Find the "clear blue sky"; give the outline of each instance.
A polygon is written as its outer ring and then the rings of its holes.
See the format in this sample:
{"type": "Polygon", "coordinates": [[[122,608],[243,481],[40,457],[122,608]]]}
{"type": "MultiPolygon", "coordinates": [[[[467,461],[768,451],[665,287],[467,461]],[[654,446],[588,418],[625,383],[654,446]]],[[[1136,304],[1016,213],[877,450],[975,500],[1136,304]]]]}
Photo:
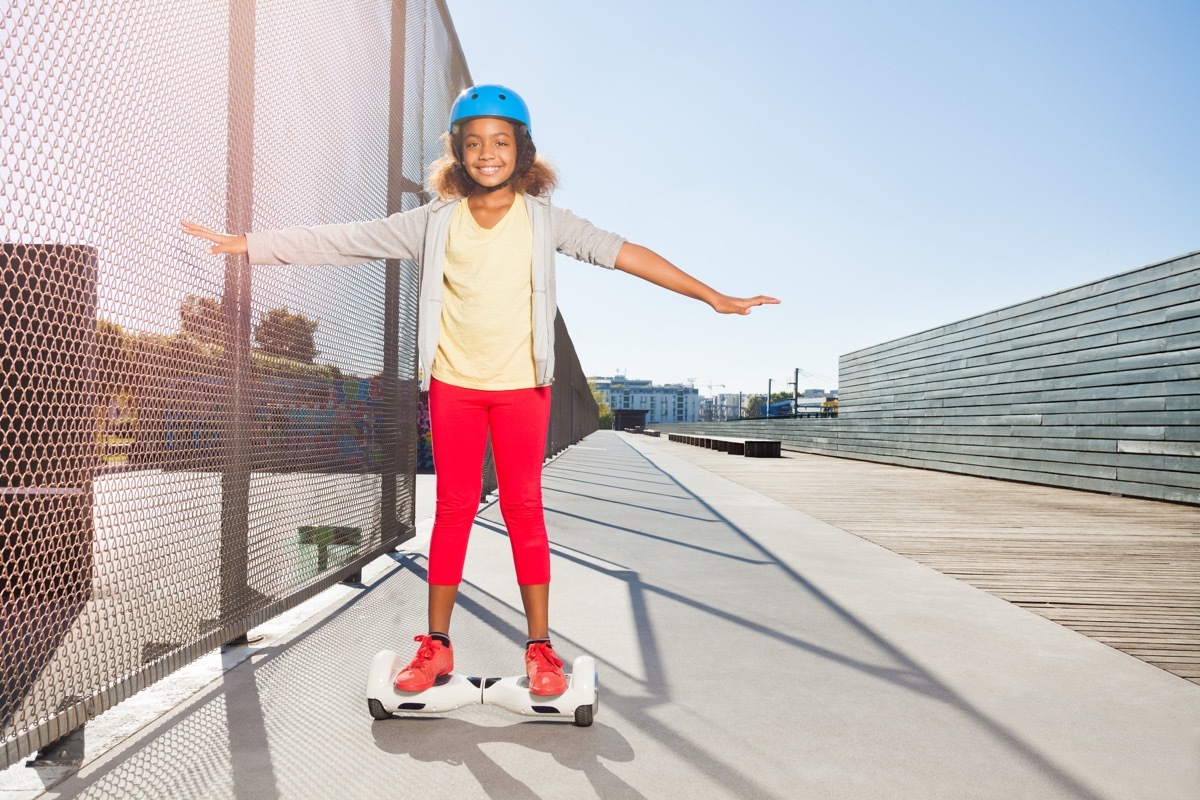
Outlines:
{"type": "Polygon", "coordinates": [[[705,307],[635,280],[564,259],[559,265],[560,303],[586,372],[675,381],[724,384],[727,391],[764,391],[769,377],[779,386],[798,367],[818,377],[801,377],[801,388],[832,387],[840,354],[1200,249],[1200,2],[1127,2],[975,2],[666,2],[607,0],[603,3],[448,0],[475,81],[504,83],[521,92],[531,105],[535,141],[562,171],[557,203],[654,250],[729,295],[772,294],[784,301],[743,318],[719,317],[705,307]]]}

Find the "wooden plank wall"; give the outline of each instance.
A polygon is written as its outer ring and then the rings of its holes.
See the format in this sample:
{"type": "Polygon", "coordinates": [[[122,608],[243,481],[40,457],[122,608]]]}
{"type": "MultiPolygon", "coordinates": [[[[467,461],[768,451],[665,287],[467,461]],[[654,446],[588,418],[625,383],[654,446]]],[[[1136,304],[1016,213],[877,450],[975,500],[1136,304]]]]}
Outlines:
{"type": "Polygon", "coordinates": [[[983,476],[1156,499],[1200,503],[1200,252],[847,354],[840,361],[840,416],[835,419],[753,420],[718,424],[662,425],[662,429],[780,438],[788,449],[983,476]]]}

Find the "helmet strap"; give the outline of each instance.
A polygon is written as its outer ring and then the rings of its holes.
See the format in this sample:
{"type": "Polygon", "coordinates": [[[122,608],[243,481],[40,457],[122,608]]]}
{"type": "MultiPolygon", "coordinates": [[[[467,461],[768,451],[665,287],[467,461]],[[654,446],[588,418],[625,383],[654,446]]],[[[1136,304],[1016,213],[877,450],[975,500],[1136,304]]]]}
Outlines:
{"type": "Polygon", "coordinates": [[[508,187],[512,180],[511,177],[501,184],[490,187],[483,186],[477,183],[475,185],[485,193],[489,194],[508,187]]]}

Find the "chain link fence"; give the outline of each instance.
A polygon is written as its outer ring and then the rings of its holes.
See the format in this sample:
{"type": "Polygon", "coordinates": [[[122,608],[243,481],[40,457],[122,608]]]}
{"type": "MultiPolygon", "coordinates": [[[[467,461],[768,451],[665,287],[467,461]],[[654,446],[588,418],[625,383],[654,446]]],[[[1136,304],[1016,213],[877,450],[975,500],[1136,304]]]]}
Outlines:
{"type": "Polygon", "coordinates": [[[7,766],[182,665],[361,568],[366,561],[412,535],[416,449],[416,265],[388,261],[357,267],[254,267],[239,258],[208,257],[202,244],[179,233],[182,218],[236,231],[373,218],[421,204],[424,166],[436,155],[448,107],[470,78],[444,3],[433,0],[348,0],[334,4],[283,0],[199,0],[193,3],[12,0],[1,14],[0,205],[4,381],[0,398],[0,493],[3,497],[0,581],[0,767],[7,766]]]}

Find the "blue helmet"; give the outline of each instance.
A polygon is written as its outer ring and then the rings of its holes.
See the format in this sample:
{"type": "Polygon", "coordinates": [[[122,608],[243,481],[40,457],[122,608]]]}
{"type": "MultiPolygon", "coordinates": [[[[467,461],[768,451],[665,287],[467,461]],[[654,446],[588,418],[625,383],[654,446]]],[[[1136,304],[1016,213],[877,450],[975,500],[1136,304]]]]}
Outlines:
{"type": "Polygon", "coordinates": [[[496,117],[524,125],[526,129],[530,129],[530,115],[526,103],[516,92],[501,85],[490,84],[473,86],[463,91],[454,102],[450,112],[449,131],[452,136],[456,134],[461,123],[477,117],[496,117]]]}

